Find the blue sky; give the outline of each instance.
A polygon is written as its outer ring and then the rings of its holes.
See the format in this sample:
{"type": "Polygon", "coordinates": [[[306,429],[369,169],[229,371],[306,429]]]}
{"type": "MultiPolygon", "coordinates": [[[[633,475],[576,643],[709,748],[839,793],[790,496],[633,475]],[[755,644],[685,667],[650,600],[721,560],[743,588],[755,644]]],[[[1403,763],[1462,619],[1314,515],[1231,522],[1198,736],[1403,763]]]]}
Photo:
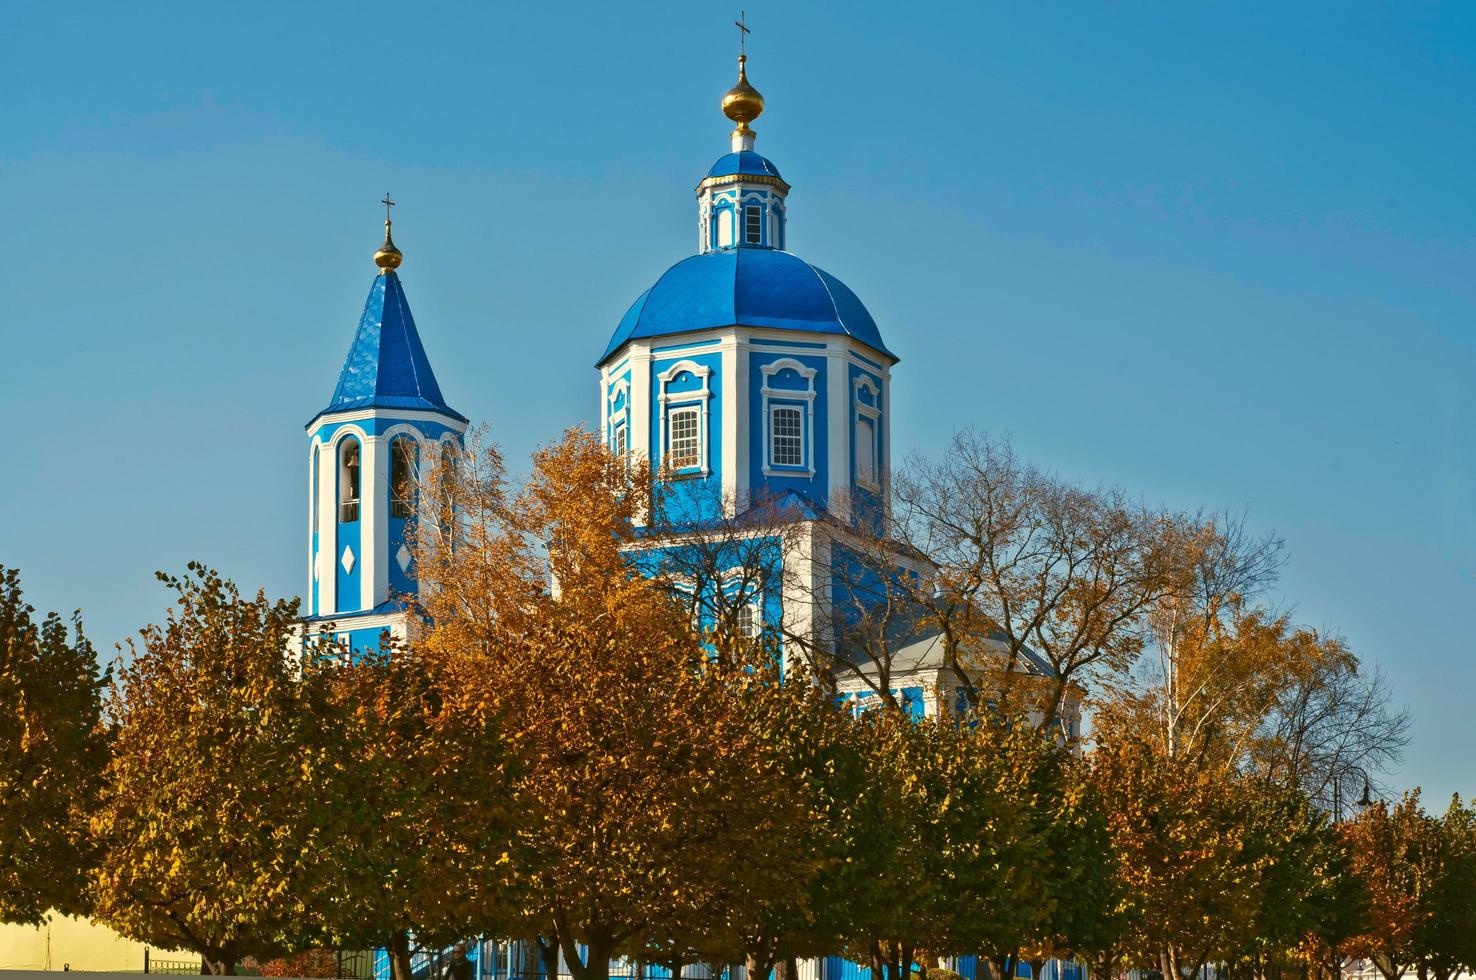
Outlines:
{"type": "MultiPolygon", "coordinates": [[[[1469,613],[1476,609],[1476,126],[1476,6],[1413,4],[766,4],[749,0],[751,79],[769,100],[757,143],[792,183],[789,246],[854,287],[903,361],[894,375],[895,451],[935,449],[965,423],[1011,434],[1023,456],[1072,477],[1121,485],[1157,504],[1244,510],[1255,528],[1281,533],[1291,554],[1277,597],[1307,623],[1340,630],[1418,715],[1406,766],[1394,784],[1476,793],[1470,731],[1476,671],[1469,613]]],[[[394,193],[404,286],[445,394],[516,457],[597,411],[594,362],[628,303],[694,244],[693,186],[728,141],[717,99],[732,82],[736,10],[720,4],[34,4],[9,8],[0,53],[9,83],[0,134],[0,280],[5,292],[0,408],[10,418],[0,562],[20,567],[35,605],[83,610],[94,638],[108,646],[162,613],[165,597],[150,575],[200,558],[249,586],[294,595],[305,585],[305,422],[327,402],[371,280],[384,191],[394,193]]]]}

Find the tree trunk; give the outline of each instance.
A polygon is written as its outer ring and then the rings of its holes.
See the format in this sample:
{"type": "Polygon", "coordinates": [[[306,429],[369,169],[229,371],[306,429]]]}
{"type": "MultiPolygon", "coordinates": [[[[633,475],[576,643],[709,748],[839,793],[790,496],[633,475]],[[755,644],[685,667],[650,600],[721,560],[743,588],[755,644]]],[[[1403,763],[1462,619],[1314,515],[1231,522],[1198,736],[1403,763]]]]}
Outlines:
{"type": "Polygon", "coordinates": [[[872,974],[873,980],[886,980],[887,974],[886,962],[883,957],[880,942],[873,941],[868,944],[868,949],[872,962],[872,974]]]}
{"type": "MultiPolygon", "coordinates": [[[[582,974],[575,973],[575,980],[609,980],[609,961],[611,950],[608,943],[601,939],[595,939],[588,944],[582,974]]],[[[571,973],[575,969],[571,964],[571,973]]]]}
{"type": "Polygon", "coordinates": [[[392,980],[412,980],[412,971],[409,933],[407,929],[399,929],[391,934],[387,946],[391,969],[392,980]]]}
{"type": "Polygon", "coordinates": [[[775,967],[772,959],[762,960],[752,952],[745,954],[745,980],[768,980],[770,971],[775,967]]]}
{"type": "Polygon", "coordinates": [[[536,940],[536,944],[546,980],[558,980],[558,948],[556,943],[550,943],[540,935],[536,940]]]}

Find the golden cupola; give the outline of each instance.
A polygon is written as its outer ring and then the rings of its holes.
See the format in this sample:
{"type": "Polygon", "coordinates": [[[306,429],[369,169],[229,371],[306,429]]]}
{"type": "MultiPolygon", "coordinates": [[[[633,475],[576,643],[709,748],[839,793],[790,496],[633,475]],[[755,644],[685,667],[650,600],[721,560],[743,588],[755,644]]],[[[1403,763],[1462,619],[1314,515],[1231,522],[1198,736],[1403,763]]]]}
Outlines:
{"type": "Polygon", "coordinates": [[[374,254],[374,262],[379,268],[382,275],[395,271],[402,262],[403,256],[401,252],[392,241],[391,232],[391,220],[385,219],[385,239],[383,244],[374,254]]]}
{"type": "Polygon", "coordinates": [[[734,152],[753,149],[755,133],[749,124],[760,116],[765,106],[763,97],[746,79],[746,53],[738,56],[739,72],[738,82],[723,95],[721,106],[725,115],[738,125],[732,133],[732,148],[734,152]]]}

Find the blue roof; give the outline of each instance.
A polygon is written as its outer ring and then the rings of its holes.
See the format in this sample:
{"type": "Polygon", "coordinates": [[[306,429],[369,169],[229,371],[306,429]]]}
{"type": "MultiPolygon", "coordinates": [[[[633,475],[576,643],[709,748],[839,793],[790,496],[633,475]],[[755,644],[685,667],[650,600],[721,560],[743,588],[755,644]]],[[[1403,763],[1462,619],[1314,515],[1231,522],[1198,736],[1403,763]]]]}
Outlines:
{"type": "Polygon", "coordinates": [[[754,151],[746,150],[727,154],[718,159],[706,176],[713,177],[736,175],[766,175],[783,180],[777,168],[771,161],[754,151]]]}
{"type": "Polygon", "coordinates": [[[391,408],[436,411],[464,422],[466,418],[448,407],[443,398],[417,331],[397,273],[391,272],[376,276],[364,308],[353,342],[330,403],[318,415],[369,408],[391,408]]]}
{"type": "Polygon", "coordinates": [[[762,247],[733,247],[690,256],[667,270],[650,289],[639,297],[622,318],[600,360],[601,364],[629,341],[734,325],[827,334],[845,334],[896,360],[883,343],[876,324],[860,300],[839,280],[788,252],[762,247]]]}

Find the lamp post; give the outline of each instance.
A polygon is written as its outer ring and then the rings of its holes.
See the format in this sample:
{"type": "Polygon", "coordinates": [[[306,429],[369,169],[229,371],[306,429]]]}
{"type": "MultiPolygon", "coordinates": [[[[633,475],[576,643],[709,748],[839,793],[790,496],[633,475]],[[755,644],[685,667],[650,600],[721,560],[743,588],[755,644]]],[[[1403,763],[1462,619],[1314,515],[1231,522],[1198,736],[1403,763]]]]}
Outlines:
{"type": "MultiPolygon", "coordinates": [[[[1361,797],[1353,804],[1361,811],[1372,805],[1374,801],[1371,796],[1371,782],[1367,772],[1360,767],[1351,766],[1345,771],[1363,776],[1363,787],[1361,797]]],[[[1336,776],[1333,781],[1333,822],[1338,823],[1342,822],[1341,776],[1336,776]]]]}

